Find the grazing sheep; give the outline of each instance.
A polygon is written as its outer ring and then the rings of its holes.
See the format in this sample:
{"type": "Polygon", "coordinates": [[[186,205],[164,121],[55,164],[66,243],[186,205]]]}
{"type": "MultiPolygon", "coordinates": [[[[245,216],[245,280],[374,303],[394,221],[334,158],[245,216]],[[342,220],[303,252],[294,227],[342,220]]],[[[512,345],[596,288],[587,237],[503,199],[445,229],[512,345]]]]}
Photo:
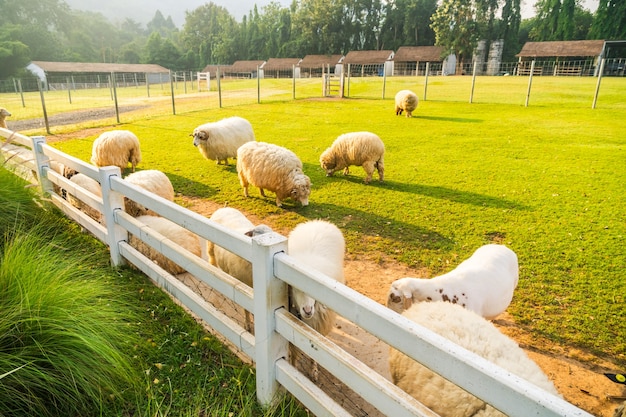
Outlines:
{"type": "MultiPolygon", "coordinates": [[[[210,263],[249,286],[253,287],[252,265],[250,262],[209,241],[206,245],[210,263]]],[[[260,225],[256,226],[239,211],[230,207],[224,207],[215,211],[209,219],[232,230],[246,235],[252,237],[262,234],[272,232],[271,228],[265,225],[260,225]]],[[[246,330],[252,331],[252,322],[250,314],[246,309],[245,313],[246,325],[246,330]]]]}
{"type": "Polygon", "coordinates": [[[394,281],[390,288],[388,296],[388,306],[399,313],[413,303],[423,301],[446,301],[460,305],[478,314],[487,319],[492,319],[504,312],[511,302],[519,278],[518,261],[515,252],[503,245],[490,244],[483,246],[476,250],[472,256],[460,264],[453,270],[443,275],[431,279],[411,278],[404,278],[394,281]]]}
{"type": "Polygon", "coordinates": [[[0,128],[3,128],[8,129],[5,118],[12,115],[11,114],[9,111],[2,107],[0,107],[0,128]]]}
{"type": "MultiPolygon", "coordinates": [[[[174,201],[174,191],[172,183],[169,179],[163,172],[156,170],[143,170],[128,175],[125,180],[165,199],[169,201],[174,201]]],[[[125,211],[134,217],[145,215],[158,216],[157,213],[136,202],[125,197],[125,211]]]]}
{"type": "Polygon", "coordinates": [[[202,155],[207,159],[214,160],[219,164],[223,161],[224,165],[228,165],[228,158],[235,158],[237,155],[237,149],[243,144],[251,141],[255,141],[255,137],[252,126],[248,120],[240,117],[229,117],[216,122],[203,124],[195,128],[193,132],[190,136],[194,136],[193,145],[197,147],[202,155]]]}
{"type": "MultiPolygon", "coordinates": [[[[201,246],[199,237],[188,230],[162,217],[158,217],[147,215],[137,217],[137,220],[145,224],[189,252],[199,257],[201,256],[201,246]]],[[[185,269],[169,259],[135,236],[129,233],[129,244],[169,273],[173,275],[184,273],[185,269]]]]}
{"type": "Polygon", "coordinates": [[[367,184],[371,181],[374,170],[378,170],[379,181],[384,181],[384,159],[385,147],[383,142],[376,134],[369,132],[353,132],[340,135],[331,146],[322,153],[320,157],[320,162],[321,166],[326,172],[326,176],[332,176],[334,172],[343,169],[343,174],[348,175],[350,165],[362,166],[367,175],[364,181],[367,184]]]}
{"type": "Polygon", "coordinates": [[[406,117],[412,117],[412,112],[417,108],[418,104],[418,98],[416,94],[409,90],[401,90],[396,94],[395,99],[395,109],[396,115],[401,115],[402,111],[406,111],[406,117]]]}
{"type": "MultiPolygon", "coordinates": [[[[454,304],[442,302],[417,303],[403,313],[405,317],[421,325],[514,374],[555,395],[560,396],[551,381],[514,341],[503,334],[491,323],[473,312],[454,304]]],[[[393,383],[441,416],[453,417],[486,416],[505,416],[502,413],[397,350],[391,348],[389,359],[390,370],[393,383]]]]}
{"type": "Polygon", "coordinates": [[[123,171],[130,161],[133,173],[137,164],[141,162],[141,154],[139,141],[136,135],[127,130],[112,130],[103,133],[93,142],[91,163],[99,167],[106,166],[117,166],[123,171]]]}
{"type": "MultiPolygon", "coordinates": [[[[81,173],[77,173],[71,176],[70,181],[89,192],[95,196],[102,197],[102,190],[100,185],[97,181],[86,175],[81,173]]],[[[102,224],[104,219],[102,213],[97,209],[92,207],[78,199],[70,193],[67,193],[67,199],[70,204],[82,211],[90,217],[102,224]]]]}
{"type": "Polygon", "coordinates": [[[308,205],[308,199],[311,189],[311,183],[309,177],[304,174],[302,168],[302,163],[295,153],[281,146],[262,142],[247,142],[237,150],[237,170],[240,182],[244,190],[244,196],[248,198],[248,186],[251,184],[258,187],[262,196],[265,197],[265,189],[274,192],[276,196],[276,203],[278,207],[282,207],[282,200],[291,197],[294,201],[298,201],[304,206],[308,205]]]}
{"type": "MultiPolygon", "coordinates": [[[[334,224],[321,220],[312,220],[300,224],[293,229],[288,237],[288,254],[301,263],[309,266],[325,274],[341,283],[345,283],[344,271],[345,242],[342,232],[334,224]]],[[[335,319],[335,312],[296,288],[290,288],[290,298],[294,313],[298,316],[308,325],[323,335],[327,335],[333,327],[335,319]]]]}

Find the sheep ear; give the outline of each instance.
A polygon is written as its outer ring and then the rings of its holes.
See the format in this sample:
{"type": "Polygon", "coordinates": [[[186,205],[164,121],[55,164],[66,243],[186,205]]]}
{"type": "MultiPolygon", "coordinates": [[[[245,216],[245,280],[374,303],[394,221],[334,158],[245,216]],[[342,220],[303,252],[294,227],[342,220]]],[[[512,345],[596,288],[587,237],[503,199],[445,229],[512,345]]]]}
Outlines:
{"type": "Polygon", "coordinates": [[[249,237],[253,237],[254,233],[254,230],[250,230],[244,233],[244,234],[249,237]]]}

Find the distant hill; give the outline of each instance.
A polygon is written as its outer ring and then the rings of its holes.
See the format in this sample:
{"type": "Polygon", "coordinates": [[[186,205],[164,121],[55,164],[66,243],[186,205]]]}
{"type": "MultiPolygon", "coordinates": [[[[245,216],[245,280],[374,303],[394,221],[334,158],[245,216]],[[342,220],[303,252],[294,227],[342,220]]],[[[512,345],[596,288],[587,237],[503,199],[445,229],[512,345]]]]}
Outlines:
{"type": "MultiPolygon", "coordinates": [[[[171,16],[174,23],[179,29],[183,26],[185,19],[185,11],[192,11],[210,1],[198,0],[109,0],[105,1],[99,0],[64,0],[74,10],[81,10],[101,13],[113,23],[117,23],[129,18],[145,26],[154,16],[159,9],[165,18],[171,16]]],[[[271,0],[212,0],[215,5],[225,7],[234,18],[240,23],[244,15],[248,15],[256,3],[260,11],[271,0]]],[[[290,5],[290,0],[277,1],[286,6],[290,5]]]]}

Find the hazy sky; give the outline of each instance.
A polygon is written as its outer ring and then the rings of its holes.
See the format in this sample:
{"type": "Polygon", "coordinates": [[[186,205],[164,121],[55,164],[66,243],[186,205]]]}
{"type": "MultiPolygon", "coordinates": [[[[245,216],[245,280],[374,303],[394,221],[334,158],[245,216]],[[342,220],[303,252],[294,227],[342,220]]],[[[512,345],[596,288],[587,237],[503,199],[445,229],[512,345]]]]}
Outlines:
{"type": "MultiPolygon", "coordinates": [[[[144,25],[152,19],[157,9],[166,17],[171,16],[177,27],[182,28],[185,18],[185,11],[191,11],[204,4],[210,2],[205,0],[112,0],[104,1],[82,0],[65,0],[72,9],[86,10],[100,12],[113,22],[121,21],[128,17],[144,25]]],[[[271,0],[212,0],[215,4],[225,7],[237,21],[241,21],[243,16],[248,14],[255,4],[261,12],[262,7],[268,4],[271,0]]],[[[522,18],[528,18],[534,16],[534,5],[537,0],[522,0],[522,18]]],[[[599,0],[583,0],[583,7],[593,12],[597,9],[599,0]]],[[[285,6],[289,6],[292,0],[275,0],[285,6]]]]}

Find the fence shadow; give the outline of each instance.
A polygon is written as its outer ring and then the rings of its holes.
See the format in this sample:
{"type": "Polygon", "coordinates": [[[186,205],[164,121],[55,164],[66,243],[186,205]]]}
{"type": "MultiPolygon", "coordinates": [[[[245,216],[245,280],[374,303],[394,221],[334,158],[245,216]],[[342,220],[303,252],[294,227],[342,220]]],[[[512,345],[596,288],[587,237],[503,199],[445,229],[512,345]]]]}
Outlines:
{"type": "Polygon", "coordinates": [[[194,197],[209,198],[217,193],[216,188],[200,182],[167,171],[163,171],[171,181],[174,188],[178,193],[181,193],[186,196],[194,197]]]}

